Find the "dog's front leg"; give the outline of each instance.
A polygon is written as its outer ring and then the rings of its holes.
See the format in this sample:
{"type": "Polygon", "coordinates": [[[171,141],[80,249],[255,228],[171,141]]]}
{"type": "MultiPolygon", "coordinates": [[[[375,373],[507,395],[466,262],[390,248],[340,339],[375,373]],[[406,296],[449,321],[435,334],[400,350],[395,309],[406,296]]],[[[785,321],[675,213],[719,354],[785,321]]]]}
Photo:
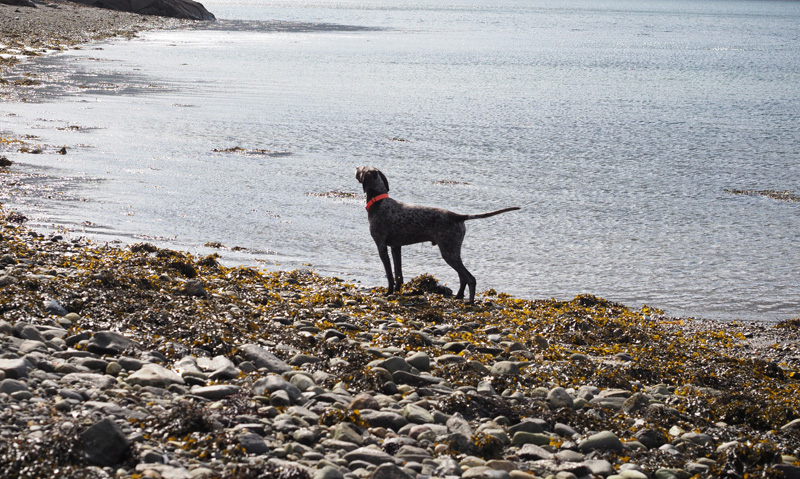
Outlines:
{"type": "Polygon", "coordinates": [[[380,258],[384,266],[386,274],[388,281],[388,288],[387,295],[390,295],[394,293],[394,282],[392,273],[392,269],[387,246],[385,245],[379,245],[378,248],[380,258]]]}
{"type": "Polygon", "coordinates": [[[401,288],[403,283],[401,252],[401,246],[393,246],[391,249],[394,262],[394,267],[395,289],[399,292],[401,288]]]}

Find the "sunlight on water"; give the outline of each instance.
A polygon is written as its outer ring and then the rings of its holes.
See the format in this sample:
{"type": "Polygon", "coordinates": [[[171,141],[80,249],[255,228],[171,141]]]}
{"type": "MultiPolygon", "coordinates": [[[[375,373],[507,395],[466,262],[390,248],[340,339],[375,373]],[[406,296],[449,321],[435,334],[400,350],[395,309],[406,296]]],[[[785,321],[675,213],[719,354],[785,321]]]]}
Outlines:
{"type": "MultiPolygon", "coordinates": [[[[768,320],[800,316],[800,259],[795,232],[800,231],[799,204],[757,196],[732,195],[725,189],[788,190],[800,193],[800,33],[800,4],[788,2],[595,2],[463,1],[365,2],[353,1],[265,2],[234,0],[203,3],[222,20],[208,28],[142,34],[138,40],[115,42],[38,60],[34,67],[53,79],[40,93],[42,102],[4,105],[2,129],[35,135],[48,145],[67,145],[71,154],[17,155],[12,159],[30,174],[58,178],[60,195],[20,194],[12,200],[31,209],[40,225],[60,225],[104,239],[153,240],[201,254],[217,251],[203,245],[219,241],[229,261],[255,263],[270,268],[307,268],[374,286],[383,285],[383,272],[368,230],[354,167],[374,164],[387,174],[395,199],[473,213],[515,205],[524,210],[469,223],[463,255],[481,290],[492,288],[523,297],[569,298],[584,291],[636,306],[644,302],[677,315],[768,320]]],[[[428,272],[454,287],[458,279],[429,244],[405,248],[406,277],[428,272]]]]}

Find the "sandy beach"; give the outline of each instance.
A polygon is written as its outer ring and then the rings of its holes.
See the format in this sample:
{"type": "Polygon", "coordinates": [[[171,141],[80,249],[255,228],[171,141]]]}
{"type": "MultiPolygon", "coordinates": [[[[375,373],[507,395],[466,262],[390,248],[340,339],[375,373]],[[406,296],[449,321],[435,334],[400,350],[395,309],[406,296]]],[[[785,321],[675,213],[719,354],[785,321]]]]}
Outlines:
{"type": "MultiPolygon", "coordinates": [[[[60,234],[43,235],[26,227],[26,212],[1,207],[0,214],[0,457],[7,477],[231,478],[396,479],[670,478],[711,477],[800,477],[800,318],[773,324],[707,321],[670,317],[655,308],[620,305],[588,294],[567,301],[520,299],[493,290],[477,297],[474,306],[444,295],[433,277],[418,276],[396,295],[304,271],[264,272],[248,267],[224,267],[214,255],[199,257],[142,243],[120,248],[60,234]]],[[[50,1],[35,9],[0,5],[2,74],[21,67],[15,58],[82,46],[93,40],[178,25],[175,21],[101,10],[50,1]]],[[[0,155],[20,146],[13,132],[0,132],[0,155]]],[[[2,79],[5,102],[19,97],[20,85],[2,79]]],[[[0,168],[0,175],[14,175],[14,164],[0,168]]]]}

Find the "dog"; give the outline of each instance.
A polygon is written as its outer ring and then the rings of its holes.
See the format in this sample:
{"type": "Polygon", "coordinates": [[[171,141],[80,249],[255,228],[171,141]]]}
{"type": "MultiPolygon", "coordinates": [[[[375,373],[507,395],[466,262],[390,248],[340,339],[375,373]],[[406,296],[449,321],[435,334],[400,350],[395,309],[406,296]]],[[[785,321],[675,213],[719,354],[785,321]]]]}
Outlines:
{"type": "Polygon", "coordinates": [[[476,280],[463,264],[461,257],[461,249],[466,230],[465,221],[475,219],[486,218],[503,213],[521,209],[517,207],[510,207],[482,214],[468,215],[459,214],[443,209],[405,204],[388,197],[389,185],[386,176],[379,170],[373,167],[357,167],[356,172],[356,179],[361,183],[366,194],[370,232],[375,242],[388,279],[388,296],[401,288],[403,281],[401,253],[401,246],[430,241],[438,246],[443,259],[458,273],[460,284],[456,299],[463,299],[466,287],[469,286],[469,304],[474,303],[476,280]],[[391,248],[394,265],[394,276],[387,249],[391,248]]]}

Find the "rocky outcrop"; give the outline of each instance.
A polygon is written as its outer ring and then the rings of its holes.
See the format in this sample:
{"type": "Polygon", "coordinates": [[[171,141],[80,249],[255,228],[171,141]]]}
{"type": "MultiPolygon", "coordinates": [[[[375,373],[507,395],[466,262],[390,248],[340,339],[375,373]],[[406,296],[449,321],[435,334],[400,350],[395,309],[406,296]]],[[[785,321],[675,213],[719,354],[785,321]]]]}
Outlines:
{"type": "Polygon", "coordinates": [[[15,6],[20,6],[36,8],[36,5],[30,0],[0,0],[0,4],[3,4],[15,6]]]}
{"type": "Polygon", "coordinates": [[[145,15],[152,15],[177,18],[194,20],[215,21],[216,17],[211,13],[200,3],[190,0],[74,0],[75,2],[90,6],[120,11],[130,12],[145,15]]]}

